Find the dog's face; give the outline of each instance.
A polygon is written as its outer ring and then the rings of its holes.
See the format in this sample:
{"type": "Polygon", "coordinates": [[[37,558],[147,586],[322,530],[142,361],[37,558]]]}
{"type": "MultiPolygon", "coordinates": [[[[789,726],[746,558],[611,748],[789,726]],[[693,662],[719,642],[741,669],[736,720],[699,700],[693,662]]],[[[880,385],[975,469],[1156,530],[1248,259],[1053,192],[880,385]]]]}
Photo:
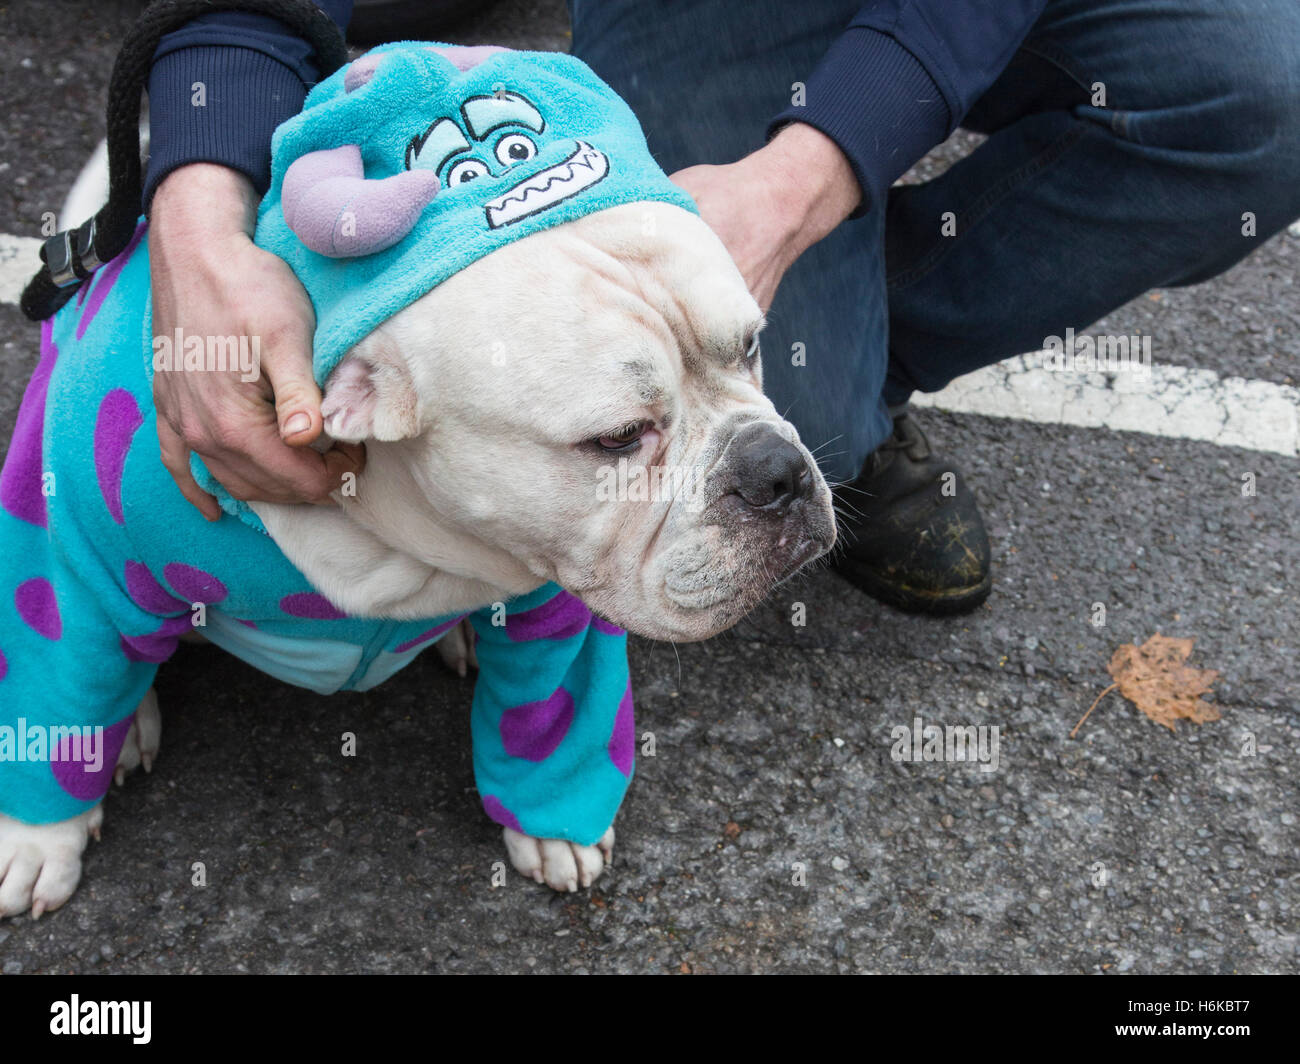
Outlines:
{"type": "Polygon", "coordinates": [[[555,581],[608,620],[655,639],[702,639],[732,625],[784,578],[831,547],[835,533],[829,488],[794,429],[762,394],[757,338],[763,318],[723,245],[699,218],[671,205],[637,204],[612,208],[525,238],[477,261],[396,315],[357,346],[326,383],[326,429],[336,439],[369,439],[372,448],[398,448],[426,502],[455,533],[509,554],[539,577],[555,581]]]}

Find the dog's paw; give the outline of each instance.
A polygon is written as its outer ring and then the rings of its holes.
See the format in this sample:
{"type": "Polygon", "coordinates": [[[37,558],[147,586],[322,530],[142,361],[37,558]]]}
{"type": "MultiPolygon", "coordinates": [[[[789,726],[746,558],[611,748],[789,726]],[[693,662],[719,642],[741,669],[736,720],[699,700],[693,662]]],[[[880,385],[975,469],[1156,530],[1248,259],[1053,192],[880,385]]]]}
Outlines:
{"type": "Polygon", "coordinates": [[[151,687],[137,707],[134,718],[120,752],[114,774],[115,782],[121,787],[127,774],[141,765],[147,773],[151,772],[153,762],[159,752],[161,732],[161,719],[155,692],[151,687]]]}
{"type": "Polygon", "coordinates": [[[509,828],[503,828],[504,839],[511,862],[518,872],[557,891],[572,892],[590,887],[611,860],[614,841],[614,830],[611,826],[595,846],[585,846],[558,839],[540,839],[517,832],[509,828]]]}
{"type": "Polygon", "coordinates": [[[73,818],[51,824],[29,825],[0,814],[0,917],[18,915],[30,909],[34,918],[58,908],[70,898],[81,877],[83,852],[91,835],[98,839],[103,819],[102,807],[98,805],[73,818]]]}
{"type": "Polygon", "coordinates": [[[462,678],[466,677],[470,668],[477,670],[478,664],[475,652],[475,633],[468,619],[463,619],[438,640],[436,647],[445,664],[462,678]]]}

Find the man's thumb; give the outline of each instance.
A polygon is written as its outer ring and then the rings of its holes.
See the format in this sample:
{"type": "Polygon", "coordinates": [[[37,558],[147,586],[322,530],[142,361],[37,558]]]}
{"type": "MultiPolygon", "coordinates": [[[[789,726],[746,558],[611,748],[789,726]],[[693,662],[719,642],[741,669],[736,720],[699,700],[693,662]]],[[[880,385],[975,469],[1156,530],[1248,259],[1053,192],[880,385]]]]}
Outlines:
{"type": "Polygon", "coordinates": [[[320,411],[321,393],[313,377],[309,344],[278,352],[278,357],[264,364],[263,368],[273,392],[280,435],[285,442],[297,446],[309,444],[320,434],[323,424],[320,411]]]}

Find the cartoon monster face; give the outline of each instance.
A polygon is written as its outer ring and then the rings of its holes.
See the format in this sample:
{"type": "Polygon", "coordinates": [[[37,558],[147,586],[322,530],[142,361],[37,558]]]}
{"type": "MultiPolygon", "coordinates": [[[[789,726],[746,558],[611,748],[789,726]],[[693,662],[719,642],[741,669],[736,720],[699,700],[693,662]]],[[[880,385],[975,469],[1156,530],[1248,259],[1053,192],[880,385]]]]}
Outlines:
{"type": "MultiPolygon", "coordinates": [[[[405,155],[405,169],[431,171],[440,179],[444,195],[454,194],[459,187],[483,177],[499,177],[520,167],[523,171],[547,141],[547,123],[536,106],[522,94],[499,87],[493,94],[472,96],[464,100],[459,109],[459,121],[443,116],[409,141],[405,155]]],[[[527,176],[484,206],[488,228],[499,228],[544,211],[604,179],[609,170],[608,156],[584,141],[575,141],[575,150],[563,161],[527,176]]]]}
{"type": "Polygon", "coordinates": [[[288,263],[308,291],[318,320],[313,346],[316,378],[323,383],[348,350],[383,321],[475,261],[514,242],[593,213],[628,203],[667,203],[696,214],[695,202],[668,178],[649,151],[633,111],[579,59],[567,54],[407,41],[384,45],[359,57],[313,88],[301,112],[278,127],[273,144],[273,179],[259,212],[256,242],[288,263]]]}

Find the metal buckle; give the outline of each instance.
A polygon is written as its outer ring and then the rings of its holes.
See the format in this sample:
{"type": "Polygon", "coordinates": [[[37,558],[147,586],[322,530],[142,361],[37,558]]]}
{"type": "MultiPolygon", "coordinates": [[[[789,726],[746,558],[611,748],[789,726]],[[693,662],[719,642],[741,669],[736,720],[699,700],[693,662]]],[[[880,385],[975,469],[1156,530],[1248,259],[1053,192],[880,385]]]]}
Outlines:
{"type": "Polygon", "coordinates": [[[77,235],[76,246],[76,256],[83,277],[88,276],[104,265],[98,258],[94,249],[96,233],[96,220],[93,216],[74,231],[77,235]]]}
{"type": "Polygon", "coordinates": [[[51,278],[56,286],[62,288],[79,283],[80,279],[77,275],[71,239],[72,231],[62,231],[49,238],[43,245],[41,254],[48,267],[51,278]]]}
{"type": "Polygon", "coordinates": [[[78,284],[103,265],[97,256],[94,248],[96,232],[95,218],[93,217],[74,230],[66,230],[56,234],[45,242],[42,249],[42,257],[47,265],[54,284],[58,287],[63,288],[78,284]]]}

